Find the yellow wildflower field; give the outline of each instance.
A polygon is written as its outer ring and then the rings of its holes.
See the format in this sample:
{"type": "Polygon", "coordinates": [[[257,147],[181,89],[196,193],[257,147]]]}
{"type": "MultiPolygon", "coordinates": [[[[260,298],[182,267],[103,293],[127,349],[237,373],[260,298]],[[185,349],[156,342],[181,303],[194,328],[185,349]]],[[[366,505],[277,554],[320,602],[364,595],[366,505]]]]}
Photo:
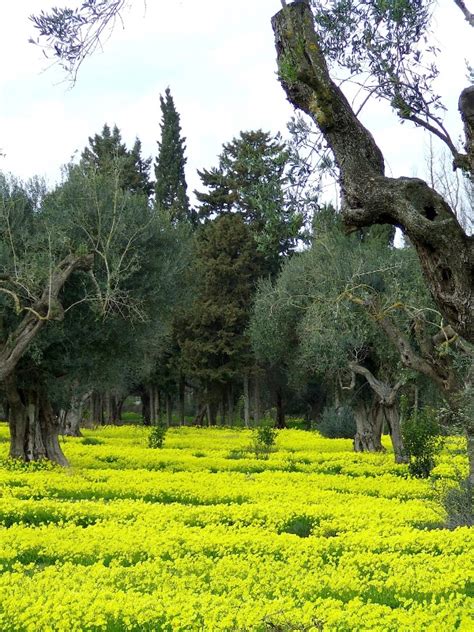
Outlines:
{"type": "Polygon", "coordinates": [[[393,454],[353,454],[351,441],[325,439],[314,433],[288,429],[279,433],[276,451],[266,460],[258,460],[248,449],[252,439],[250,431],[234,429],[178,428],[168,431],[163,449],[147,449],[147,429],[132,427],[106,427],[84,433],[84,438],[65,439],[64,450],[72,465],[69,470],[7,463],[8,429],[0,428],[0,543],[0,631],[278,631],[320,631],[441,632],[474,630],[474,530],[464,527],[450,531],[441,528],[444,518],[437,490],[465,469],[461,440],[452,440],[434,473],[437,482],[409,479],[406,466],[393,464],[393,454]]]}

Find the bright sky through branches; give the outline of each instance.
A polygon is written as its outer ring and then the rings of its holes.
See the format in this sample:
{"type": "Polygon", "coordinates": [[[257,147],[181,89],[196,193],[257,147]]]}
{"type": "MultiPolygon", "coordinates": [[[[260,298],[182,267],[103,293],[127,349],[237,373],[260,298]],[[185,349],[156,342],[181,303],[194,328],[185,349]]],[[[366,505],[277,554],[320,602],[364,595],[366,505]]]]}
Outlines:
{"type": "MultiPolygon", "coordinates": [[[[136,0],[131,11],[124,15],[124,28],[119,23],[103,50],[84,63],[75,86],[71,89],[61,69],[49,63],[38,48],[27,42],[34,32],[28,17],[31,13],[68,3],[49,0],[23,0],[18,3],[2,3],[0,10],[0,49],[3,62],[0,77],[0,146],[6,155],[0,159],[0,168],[24,178],[37,174],[46,176],[51,183],[57,179],[62,165],[87,144],[87,138],[100,130],[104,123],[117,124],[129,145],[137,135],[143,141],[144,155],[155,155],[160,120],[159,95],[170,85],[187,140],[188,180],[191,190],[199,185],[195,169],[214,166],[222,145],[243,130],[261,128],[286,133],[286,123],[293,112],[276,78],[275,53],[270,18],[280,7],[279,0],[200,0],[154,0],[146,4],[136,0]]],[[[442,49],[440,90],[449,109],[448,126],[453,137],[459,137],[461,128],[457,113],[457,99],[466,82],[464,60],[470,56],[472,32],[453,3],[443,0],[436,16],[436,35],[442,49]]],[[[416,131],[408,124],[401,126],[385,105],[366,108],[364,118],[386,155],[388,170],[395,175],[423,175],[426,134],[416,131]]]]}

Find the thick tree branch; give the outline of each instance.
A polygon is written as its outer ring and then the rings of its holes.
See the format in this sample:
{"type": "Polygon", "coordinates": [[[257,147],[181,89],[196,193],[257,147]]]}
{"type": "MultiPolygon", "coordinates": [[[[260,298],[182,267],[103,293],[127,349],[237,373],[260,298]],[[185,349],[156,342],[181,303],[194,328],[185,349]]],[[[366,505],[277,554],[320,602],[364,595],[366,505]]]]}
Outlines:
{"type": "Polygon", "coordinates": [[[272,18],[277,51],[280,80],[290,102],[306,113],[315,121],[332,151],[340,171],[343,205],[343,219],[349,231],[369,225],[388,223],[401,228],[417,250],[426,280],[436,304],[446,320],[462,336],[474,342],[474,239],[466,235],[446,201],[422,180],[413,178],[389,178],[385,176],[383,156],[370,132],[360,123],[342,92],[330,77],[326,61],[321,51],[310,7],[305,3],[292,3],[272,18]]]}
{"type": "Polygon", "coordinates": [[[459,109],[464,126],[466,140],[465,145],[469,170],[472,176],[474,173],[474,85],[472,85],[462,91],[459,100],[459,109]]]}
{"type": "Polygon", "coordinates": [[[451,364],[451,359],[446,357],[440,356],[435,353],[427,357],[417,352],[412,345],[407,337],[395,324],[389,317],[385,316],[377,320],[378,324],[398,351],[403,365],[407,368],[414,370],[426,376],[438,386],[449,403],[459,391],[460,385],[456,378],[456,374],[451,364]]]}
{"type": "Polygon", "coordinates": [[[61,320],[64,314],[62,306],[58,299],[60,292],[71,275],[78,270],[87,270],[92,266],[93,260],[92,255],[71,255],[64,258],[52,273],[48,283],[45,288],[40,299],[32,306],[28,308],[27,312],[15,330],[11,333],[0,351],[0,381],[4,381],[13,371],[32,341],[48,320],[61,320]]]}
{"type": "Polygon", "coordinates": [[[355,374],[360,375],[365,378],[372,390],[375,392],[383,406],[393,406],[395,403],[397,394],[404,382],[398,381],[395,386],[392,387],[384,382],[376,378],[375,377],[370,370],[354,362],[350,362],[349,365],[350,370],[355,374]]]}

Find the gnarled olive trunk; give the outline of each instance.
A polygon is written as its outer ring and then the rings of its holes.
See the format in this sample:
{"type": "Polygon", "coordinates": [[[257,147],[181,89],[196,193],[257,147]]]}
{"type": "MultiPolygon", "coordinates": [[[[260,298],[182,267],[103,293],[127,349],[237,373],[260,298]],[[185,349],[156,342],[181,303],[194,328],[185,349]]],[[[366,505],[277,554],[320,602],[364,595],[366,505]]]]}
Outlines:
{"type": "Polygon", "coordinates": [[[63,453],[59,443],[59,421],[54,414],[46,392],[41,386],[27,389],[18,389],[15,378],[12,374],[5,382],[5,388],[9,409],[10,443],[10,457],[20,459],[27,462],[47,459],[64,466],[69,465],[63,453]]]}
{"type": "MultiPolygon", "coordinates": [[[[400,227],[409,238],[417,252],[426,282],[441,314],[457,333],[474,343],[474,286],[472,282],[472,271],[474,267],[474,238],[465,232],[447,202],[421,179],[404,177],[390,178],[385,175],[384,158],[372,135],[358,119],[346,97],[330,75],[309,2],[293,2],[277,13],[272,20],[278,59],[278,67],[280,80],[290,102],[311,117],[318,126],[339,167],[343,201],[342,219],[349,230],[377,224],[390,224],[400,227]]],[[[466,135],[466,155],[459,155],[453,144],[455,164],[463,164],[473,176],[474,87],[463,91],[460,104],[466,135]]]]}
{"type": "Polygon", "coordinates": [[[393,386],[375,377],[371,371],[366,367],[360,365],[355,362],[351,362],[349,366],[354,375],[360,375],[365,379],[370,387],[373,394],[373,402],[370,414],[373,419],[371,425],[379,431],[381,436],[383,429],[384,421],[387,424],[393,447],[395,459],[397,463],[407,462],[402,439],[398,401],[398,392],[403,382],[398,382],[393,386]]]}
{"type": "Polygon", "coordinates": [[[384,448],[381,441],[383,426],[383,421],[378,412],[377,402],[373,399],[367,401],[362,399],[357,401],[353,409],[357,432],[354,438],[354,450],[357,452],[383,452],[384,448]]]}
{"type": "Polygon", "coordinates": [[[401,430],[399,406],[397,400],[391,405],[385,405],[380,401],[378,405],[379,413],[383,424],[384,420],[389,431],[394,453],[396,463],[407,463],[409,460],[404,448],[401,430]]]}

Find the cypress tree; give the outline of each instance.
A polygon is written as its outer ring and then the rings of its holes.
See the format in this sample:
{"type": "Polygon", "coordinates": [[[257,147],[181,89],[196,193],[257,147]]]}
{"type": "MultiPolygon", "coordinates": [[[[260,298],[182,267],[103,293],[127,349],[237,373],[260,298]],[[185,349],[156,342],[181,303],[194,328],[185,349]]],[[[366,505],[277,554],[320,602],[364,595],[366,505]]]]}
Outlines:
{"type": "Polygon", "coordinates": [[[160,102],[162,115],[161,130],[161,142],[158,142],[158,154],[155,164],[155,203],[158,208],[168,212],[173,223],[184,221],[193,221],[193,215],[190,207],[184,170],[186,162],[185,153],[185,138],[181,136],[180,116],[175,107],[174,101],[169,88],[166,88],[164,99],[160,94],[160,102]]]}
{"type": "Polygon", "coordinates": [[[244,372],[253,362],[250,343],[246,331],[248,323],[251,303],[255,290],[255,280],[260,258],[252,232],[239,215],[224,215],[206,223],[199,233],[197,242],[195,263],[196,269],[196,296],[189,309],[179,322],[178,339],[186,372],[191,377],[198,380],[211,400],[222,395],[226,388],[244,372]]]}

